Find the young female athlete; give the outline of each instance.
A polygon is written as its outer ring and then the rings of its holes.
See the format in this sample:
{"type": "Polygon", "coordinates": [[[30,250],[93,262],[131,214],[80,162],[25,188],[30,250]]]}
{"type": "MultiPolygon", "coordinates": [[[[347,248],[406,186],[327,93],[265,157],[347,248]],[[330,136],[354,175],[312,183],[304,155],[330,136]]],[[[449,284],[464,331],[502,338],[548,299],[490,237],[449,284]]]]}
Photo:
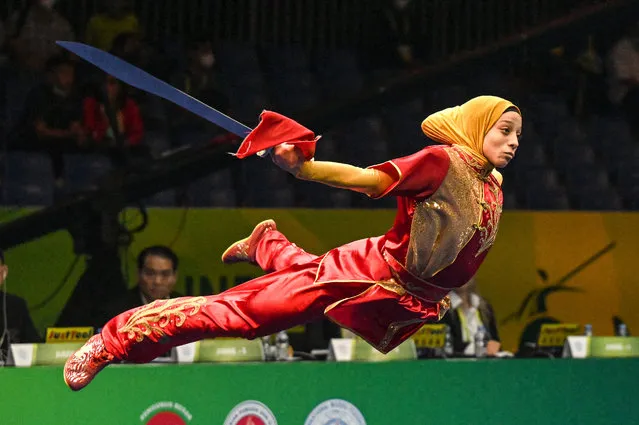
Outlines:
{"type": "Polygon", "coordinates": [[[387,353],[405,340],[428,320],[440,319],[448,308],[446,296],[451,289],[461,286],[473,277],[494,242],[502,209],[501,175],[494,169],[505,167],[515,155],[522,126],[521,111],[509,101],[494,96],[480,96],[456,107],[445,109],[426,118],[422,124],[423,133],[442,145],[427,147],[414,154],[363,169],[345,164],[313,160],[315,136],[292,120],[267,111],[263,113],[261,123],[245,140],[240,148],[245,155],[270,146],[274,163],[299,178],[363,193],[373,198],[394,195],[397,199],[397,215],[394,223],[386,234],[349,243],[319,256],[309,254],[287,240],[271,219],[258,224],[250,236],[231,245],[221,257],[227,263],[246,261],[259,265],[267,274],[216,295],[162,300],[120,314],[109,321],[100,334],[94,336],[66,362],[64,373],[65,382],[73,391],[83,388],[108,364],[119,361],[148,362],[175,346],[206,338],[225,337],[257,338],[325,317],[359,335],[382,353],[387,353]],[[305,135],[301,139],[292,133],[305,135]]]}

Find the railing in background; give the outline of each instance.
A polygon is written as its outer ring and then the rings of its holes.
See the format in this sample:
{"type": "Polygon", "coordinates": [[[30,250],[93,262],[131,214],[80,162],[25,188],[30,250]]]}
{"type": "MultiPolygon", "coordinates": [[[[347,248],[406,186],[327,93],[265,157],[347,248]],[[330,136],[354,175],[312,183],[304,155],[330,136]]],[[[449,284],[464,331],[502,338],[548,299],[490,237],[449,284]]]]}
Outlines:
{"type": "MultiPolygon", "coordinates": [[[[387,1],[381,0],[131,0],[149,40],[160,43],[172,39],[184,39],[203,32],[210,33],[213,39],[254,44],[302,45],[308,48],[361,48],[376,30],[369,22],[387,1]]],[[[533,26],[561,17],[577,7],[607,2],[603,0],[580,1],[576,0],[413,0],[412,6],[420,38],[426,40],[426,57],[437,59],[462,51],[474,49],[501,38],[513,35],[533,26]]],[[[57,8],[70,20],[80,37],[90,16],[97,10],[100,0],[59,0],[57,8]]],[[[5,18],[18,10],[22,0],[7,0],[0,8],[0,15],[5,18]]]]}

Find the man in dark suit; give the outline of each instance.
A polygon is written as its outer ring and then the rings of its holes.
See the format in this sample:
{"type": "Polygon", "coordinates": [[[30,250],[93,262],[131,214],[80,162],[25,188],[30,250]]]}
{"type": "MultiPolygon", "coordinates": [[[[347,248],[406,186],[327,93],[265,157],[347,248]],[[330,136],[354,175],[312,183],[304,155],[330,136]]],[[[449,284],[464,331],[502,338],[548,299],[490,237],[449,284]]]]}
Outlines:
{"type": "Polygon", "coordinates": [[[35,343],[42,342],[41,337],[37,331],[30,316],[26,301],[22,297],[6,293],[5,282],[8,272],[8,267],[5,263],[4,253],[0,250],[0,360],[6,359],[8,352],[9,343],[35,343]]]}
{"type": "Polygon", "coordinates": [[[182,295],[173,291],[177,281],[178,257],[168,246],[156,245],[143,249],[138,256],[137,261],[138,280],[137,285],[129,290],[124,297],[105,306],[104,313],[97,328],[102,326],[110,319],[118,314],[130,309],[147,304],[159,299],[166,299],[179,297],[182,295]]]}

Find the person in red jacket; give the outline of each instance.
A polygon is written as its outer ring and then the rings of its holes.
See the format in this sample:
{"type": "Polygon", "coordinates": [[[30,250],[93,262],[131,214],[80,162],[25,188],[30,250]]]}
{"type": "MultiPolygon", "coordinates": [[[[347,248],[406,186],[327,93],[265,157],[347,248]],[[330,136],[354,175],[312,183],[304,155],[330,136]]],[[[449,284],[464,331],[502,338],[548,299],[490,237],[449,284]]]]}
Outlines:
{"type": "Polygon", "coordinates": [[[394,224],[385,234],[348,243],[319,256],[304,252],[278,231],[272,219],[258,224],[251,235],[231,245],[221,257],[225,263],[249,262],[260,266],[267,274],[216,295],[161,300],[117,315],[68,360],[64,369],[64,381],[73,390],[81,390],[108,364],[119,361],[142,363],[153,360],[171,347],[206,338],[227,337],[257,338],[325,317],[360,336],[380,352],[387,353],[407,339],[426,322],[441,319],[450,306],[447,294],[473,277],[495,241],[503,203],[502,178],[495,168],[505,167],[515,155],[522,126],[521,110],[507,100],[492,96],[480,96],[461,105],[435,113],[422,122],[424,134],[443,145],[427,147],[409,156],[395,159],[364,169],[347,164],[313,160],[315,135],[288,118],[269,111],[264,111],[260,124],[247,137],[238,151],[238,157],[246,152],[257,153],[269,147],[275,164],[298,178],[363,193],[375,199],[387,196],[397,197],[397,214],[394,224]],[[304,134],[303,138],[294,137],[296,131],[304,134]]]}
{"type": "Polygon", "coordinates": [[[104,80],[104,84],[101,88],[105,94],[106,101],[113,111],[117,121],[116,126],[111,125],[107,112],[105,102],[99,100],[100,96],[93,96],[85,98],[83,104],[83,122],[86,132],[97,148],[106,148],[116,146],[116,138],[113,132],[115,128],[123,137],[126,148],[136,147],[142,144],[144,135],[144,126],[138,105],[132,98],[128,97],[119,80],[107,75],[104,80]]]}

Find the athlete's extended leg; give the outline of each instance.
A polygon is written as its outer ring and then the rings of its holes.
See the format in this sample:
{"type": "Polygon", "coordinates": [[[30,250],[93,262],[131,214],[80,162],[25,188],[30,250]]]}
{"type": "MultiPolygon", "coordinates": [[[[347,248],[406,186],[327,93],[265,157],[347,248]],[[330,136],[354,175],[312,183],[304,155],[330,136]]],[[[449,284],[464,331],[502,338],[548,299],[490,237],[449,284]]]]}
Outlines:
{"type": "Polygon", "coordinates": [[[257,225],[252,232],[250,236],[234,243],[222,254],[222,261],[229,264],[240,262],[247,262],[259,266],[266,272],[278,271],[289,267],[295,264],[302,264],[315,260],[317,256],[306,252],[288,240],[281,232],[277,231],[276,225],[273,220],[265,220],[257,225]]]}
{"type": "Polygon", "coordinates": [[[357,295],[369,287],[371,282],[357,281],[344,285],[315,283],[320,257],[308,263],[294,265],[286,269],[260,277],[219,294],[203,297],[185,297],[168,300],[159,300],[145,306],[127,311],[110,320],[104,327],[101,334],[95,336],[81,349],[68,360],[65,366],[64,377],[70,388],[78,390],[87,385],[101,369],[113,361],[149,362],[172,347],[206,338],[223,337],[241,337],[249,339],[272,334],[314,320],[321,319],[327,306],[339,300],[357,295]]]}

